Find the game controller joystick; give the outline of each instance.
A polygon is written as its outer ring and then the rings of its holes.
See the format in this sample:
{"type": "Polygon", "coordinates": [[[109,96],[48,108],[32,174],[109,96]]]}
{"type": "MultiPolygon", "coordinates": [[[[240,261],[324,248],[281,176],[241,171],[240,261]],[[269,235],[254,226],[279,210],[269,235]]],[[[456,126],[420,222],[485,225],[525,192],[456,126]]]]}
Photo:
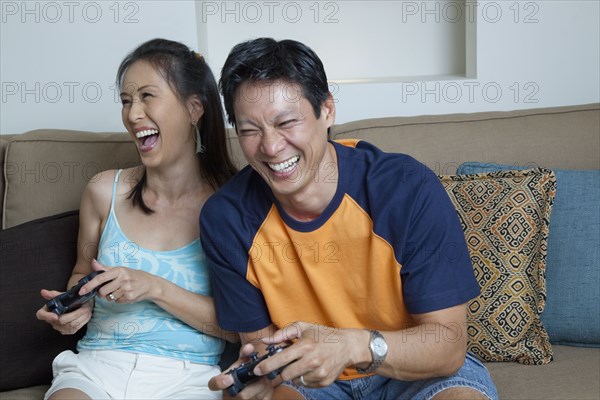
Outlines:
{"type": "MultiPolygon", "coordinates": [[[[227,373],[232,375],[234,380],[234,384],[227,388],[228,392],[231,396],[235,396],[249,384],[261,378],[261,376],[256,376],[253,371],[258,364],[268,358],[280,352],[290,345],[284,345],[276,347],[272,344],[267,347],[267,353],[260,357],[256,351],[250,355],[250,361],[243,363],[237,367],[232,369],[227,373]]],[[[277,370],[273,371],[266,375],[268,379],[272,380],[276,378],[276,376],[280,374],[284,367],[282,367],[277,370]]]]}
{"type": "Polygon", "coordinates": [[[69,290],[55,297],[46,303],[46,308],[50,311],[60,316],[65,313],[70,312],[75,310],[95,296],[99,288],[104,285],[99,285],[87,294],[80,296],[79,291],[81,287],[90,281],[95,277],[105,271],[96,271],[79,280],[77,284],[69,290]]]}

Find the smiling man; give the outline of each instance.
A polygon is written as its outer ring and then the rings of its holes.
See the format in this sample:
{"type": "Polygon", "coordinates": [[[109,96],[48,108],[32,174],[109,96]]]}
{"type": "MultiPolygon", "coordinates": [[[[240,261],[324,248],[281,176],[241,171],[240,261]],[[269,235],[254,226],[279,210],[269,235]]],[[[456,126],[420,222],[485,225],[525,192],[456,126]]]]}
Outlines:
{"type": "Polygon", "coordinates": [[[337,185],[336,179],[336,154],[333,146],[322,138],[334,121],[335,110],[333,102],[329,95],[317,111],[321,115],[317,119],[309,101],[301,95],[302,90],[298,85],[282,81],[274,82],[246,82],[238,89],[246,99],[242,98],[234,104],[235,123],[245,157],[254,170],[265,180],[288,214],[299,220],[311,220],[320,215],[335,193],[337,185]],[[327,182],[319,182],[319,177],[326,174],[325,168],[330,168],[333,173],[327,182]]]}
{"type": "MultiPolygon", "coordinates": [[[[264,377],[246,386],[240,394],[245,398],[266,398],[295,395],[309,399],[431,399],[497,399],[496,390],[485,367],[466,351],[466,302],[480,294],[458,217],[436,175],[408,155],[385,153],[363,141],[336,142],[328,140],[328,131],[335,121],[335,105],[321,60],[310,48],[296,41],[261,38],[234,46],[223,68],[220,84],[230,122],[235,126],[244,155],[250,164],[207,201],[200,216],[201,236],[212,271],[213,287],[219,323],[224,329],[239,332],[244,346],[237,364],[247,361],[251,351],[263,352],[267,344],[292,344],[259,364],[253,371],[259,377],[278,370],[281,376],[272,381],[264,377]]],[[[210,380],[212,390],[226,390],[235,380],[226,372],[210,380]]]]}

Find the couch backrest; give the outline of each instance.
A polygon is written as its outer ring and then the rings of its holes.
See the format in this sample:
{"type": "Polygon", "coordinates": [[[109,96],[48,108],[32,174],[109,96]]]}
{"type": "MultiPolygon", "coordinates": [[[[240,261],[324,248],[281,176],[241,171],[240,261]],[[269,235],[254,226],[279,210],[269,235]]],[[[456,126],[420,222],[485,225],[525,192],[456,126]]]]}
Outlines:
{"type": "Polygon", "coordinates": [[[130,136],[124,133],[95,133],[89,132],[45,129],[28,132],[21,135],[16,135],[7,143],[3,170],[5,181],[2,228],[8,228],[35,219],[68,211],[78,209],[82,192],[88,181],[96,174],[104,170],[118,168],[127,168],[140,163],[136,147],[131,140],[130,136]]]}
{"type": "Polygon", "coordinates": [[[467,114],[370,119],[333,126],[332,135],[334,139],[357,138],[366,140],[389,152],[399,152],[411,155],[439,174],[454,174],[458,166],[465,161],[480,161],[522,166],[539,166],[564,169],[600,169],[600,103],[581,106],[535,109],[506,112],[487,112],[467,114]]]}
{"type": "MultiPolygon", "coordinates": [[[[5,156],[6,148],[10,139],[14,135],[2,135],[0,138],[0,165],[2,165],[2,169],[3,173],[1,178],[0,176],[0,197],[4,198],[3,197],[5,184],[4,173],[4,160],[5,156]]],[[[0,226],[2,221],[3,211],[3,201],[2,203],[2,207],[0,207],[0,226]]]]}
{"type": "MultiPolygon", "coordinates": [[[[533,109],[520,111],[370,119],[335,125],[331,133],[332,139],[360,138],[371,142],[386,151],[410,154],[440,174],[453,174],[461,163],[467,161],[494,162],[521,166],[532,165],[566,169],[600,169],[600,103],[580,106],[533,109]]],[[[7,148],[3,165],[4,175],[3,229],[35,219],[79,208],[81,194],[89,179],[102,170],[129,167],[140,163],[136,148],[126,133],[99,133],[59,130],[37,130],[12,137],[6,142],[3,137],[2,146],[7,148]]],[[[246,165],[234,131],[230,128],[228,135],[230,149],[236,165],[240,168],[246,165]]]]}

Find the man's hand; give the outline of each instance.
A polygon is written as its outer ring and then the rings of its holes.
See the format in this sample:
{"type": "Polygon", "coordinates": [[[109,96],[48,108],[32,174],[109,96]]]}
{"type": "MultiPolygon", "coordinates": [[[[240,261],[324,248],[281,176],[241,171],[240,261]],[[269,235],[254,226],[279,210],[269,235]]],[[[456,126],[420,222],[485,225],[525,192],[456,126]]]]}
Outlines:
{"type": "MultiPolygon", "coordinates": [[[[234,384],[234,379],[228,372],[233,368],[238,367],[240,364],[248,362],[251,354],[257,350],[253,344],[249,343],[240,348],[240,358],[225,371],[221,374],[210,379],[209,384],[209,388],[214,391],[223,390],[223,399],[230,399],[231,397],[226,389],[234,384]]],[[[234,399],[271,399],[273,395],[273,388],[274,382],[280,382],[280,380],[271,381],[265,377],[263,377],[258,380],[246,386],[234,399]]],[[[260,349],[262,352],[264,349],[260,349]]]]}
{"type": "Polygon", "coordinates": [[[363,330],[355,329],[341,329],[303,322],[296,322],[274,333],[271,337],[262,340],[266,343],[275,344],[287,341],[295,341],[290,347],[260,363],[255,370],[258,375],[265,375],[272,371],[285,367],[280,375],[282,380],[293,380],[296,384],[311,387],[324,387],[333,383],[345,369],[362,361],[363,354],[359,354],[360,350],[368,348],[369,333],[363,330]]]}

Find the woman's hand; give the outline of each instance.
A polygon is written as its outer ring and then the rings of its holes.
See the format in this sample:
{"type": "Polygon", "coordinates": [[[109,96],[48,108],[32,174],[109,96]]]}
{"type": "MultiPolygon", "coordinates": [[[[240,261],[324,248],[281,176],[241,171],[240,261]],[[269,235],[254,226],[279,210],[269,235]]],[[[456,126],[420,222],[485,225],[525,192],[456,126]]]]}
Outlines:
{"type": "Polygon", "coordinates": [[[133,303],[145,300],[154,300],[156,296],[153,291],[157,289],[155,283],[157,277],[146,272],[123,267],[109,267],[102,264],[94,259],[91,264],[94,271],[104,271],[82,287],[80,291],[81,296],[88,293],[96,287],[101,286],[96,295],[118,303],[133,303]]]}
{"type": "MultiPolygon", "coordinates": [[[[90,300],[77,309],[59,316],[52,312],[48,311],[45,305],[40,308],[36,313],[37,319],[44,321],[51,325],[56,330],[65,335],[70,335],[74,334],[87,324],[91,318],[93,309],[94,300],[90,300]]],[[[45,300],[50,300],[64,292],[54,291],[43,289],[41,291],[41,295],[45,300]]]]}

